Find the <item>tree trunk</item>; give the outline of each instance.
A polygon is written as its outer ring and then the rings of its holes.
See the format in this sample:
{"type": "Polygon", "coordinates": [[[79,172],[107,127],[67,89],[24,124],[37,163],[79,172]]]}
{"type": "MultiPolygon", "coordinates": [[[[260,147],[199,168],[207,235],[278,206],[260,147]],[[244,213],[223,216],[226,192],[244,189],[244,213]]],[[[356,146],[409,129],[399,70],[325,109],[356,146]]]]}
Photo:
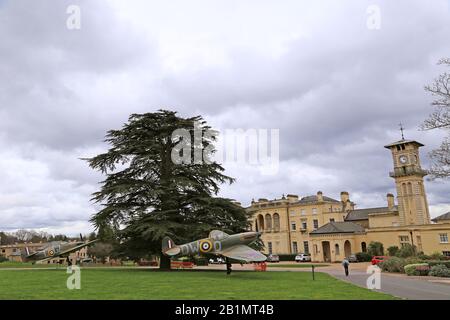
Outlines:
{"type": "Polygon", "coordinates": [[[161,254],[160,257],[160,265],[159,269],[162,270],[170,270],[171,265],[171,261],[170,258],[163,254],[161,254]]]}

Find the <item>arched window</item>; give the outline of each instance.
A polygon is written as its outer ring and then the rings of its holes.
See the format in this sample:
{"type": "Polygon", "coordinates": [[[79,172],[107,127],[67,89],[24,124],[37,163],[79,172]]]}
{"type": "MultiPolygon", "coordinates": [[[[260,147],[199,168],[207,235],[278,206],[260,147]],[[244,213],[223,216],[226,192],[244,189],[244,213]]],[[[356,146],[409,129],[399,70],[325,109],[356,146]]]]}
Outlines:
{"type": "Polygon", "coordinates": [[[335,255],[340,255],[340,249],[338,244],[335,244],[335,255]]]}
{"type": "Polygon", "coordinates": [[[362,242],[361,245],[361,251],[363,252],[367,252],[367,247],[366,242],[362,242]]]}
{"type": "Polygon", "coordinates": [[[264,223],[264,219],[262,215],[260,213],[257,218],[257,225],[255,226],[255,230],[261,232],[263,232],[265,230],[264,223]]]}
{"type": "Polygon", "coordinates": [[[274,231],[280,231],[280,217],[278,213],[275,213],[273,216],[273,227],[274,231]]]}
{"type": "Polygon", "coordinates": [[[402,195],[405,196],[407,195],[407,190],[406,183],[403,183],[402,186],[402,195]]]}
{"type": "Polygon", "coordinates": [[[268,231],[272,230],[272,219],[270,214],[266,214],[265,217],[265,230],[269,230],[268,231]]]}
{"type": "Polygon", "coordinates": [[[412,184],[409,182],[408,185],[408,194],[411,195],[413,194],[412,184]]]}

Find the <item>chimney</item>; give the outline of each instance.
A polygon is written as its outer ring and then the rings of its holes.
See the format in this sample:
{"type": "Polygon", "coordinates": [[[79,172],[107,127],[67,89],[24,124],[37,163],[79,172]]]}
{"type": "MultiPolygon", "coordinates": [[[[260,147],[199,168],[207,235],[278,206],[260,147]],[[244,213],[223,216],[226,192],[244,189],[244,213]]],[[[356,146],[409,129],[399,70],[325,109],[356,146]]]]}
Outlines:
{"type": "Polygon", "coordinates": [[[291,202],[297,202],[299,200],[299,196],[297,195],[292,194],[288,194],[287,197],[288,201],[291,202]]]}
{"type": "Polygon", "coordinates": [[[345,204],[349,199],[349,193],[345,191],[342,191],[341,194],[341,201],[345,204]]]}
{"type": "Polygon", "coordinates": [[[388,209],[391,210],[394,208],[395,204],[394,195],[392,193],[388,193],[387,196],[388,209]]]}
{"type": "Polygon", "coordinates": [[[318,191],[317,194],[317,200],[318,202],[322,202],[324,201],[323,197],[323,193],[320,191],[318,191]]]}

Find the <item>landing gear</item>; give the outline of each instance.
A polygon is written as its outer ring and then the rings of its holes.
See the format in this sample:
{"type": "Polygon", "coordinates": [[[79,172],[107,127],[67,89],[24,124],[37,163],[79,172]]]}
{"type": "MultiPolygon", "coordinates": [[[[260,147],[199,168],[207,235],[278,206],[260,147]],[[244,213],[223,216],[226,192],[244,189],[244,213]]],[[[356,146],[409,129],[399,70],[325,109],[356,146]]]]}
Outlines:
{"type": "Polygon", "coordinates": [[[227,275],[231,274],[232,270],[232,264],[230,263],[228,258],[226,258],[226,259],[227,275]]]}

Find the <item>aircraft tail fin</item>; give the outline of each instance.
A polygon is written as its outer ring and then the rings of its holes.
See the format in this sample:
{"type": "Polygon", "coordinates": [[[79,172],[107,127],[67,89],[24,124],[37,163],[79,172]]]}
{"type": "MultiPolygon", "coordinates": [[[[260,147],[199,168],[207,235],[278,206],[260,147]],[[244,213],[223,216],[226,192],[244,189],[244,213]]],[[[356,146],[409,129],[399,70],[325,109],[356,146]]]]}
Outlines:
{"type": "Polygon", "coordinates": [[[166,237],[163,238],[162,243],[162,253],[168,256],[174,256],[180,253],[181,249],[180,251],[179,245],[178,247],[171,238],[166,236],[166,237]]]}

